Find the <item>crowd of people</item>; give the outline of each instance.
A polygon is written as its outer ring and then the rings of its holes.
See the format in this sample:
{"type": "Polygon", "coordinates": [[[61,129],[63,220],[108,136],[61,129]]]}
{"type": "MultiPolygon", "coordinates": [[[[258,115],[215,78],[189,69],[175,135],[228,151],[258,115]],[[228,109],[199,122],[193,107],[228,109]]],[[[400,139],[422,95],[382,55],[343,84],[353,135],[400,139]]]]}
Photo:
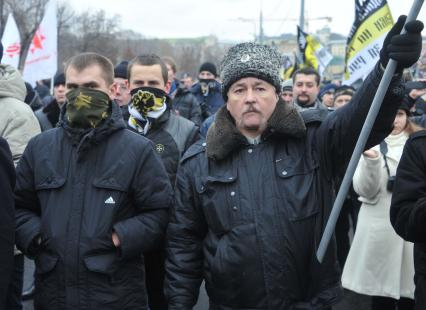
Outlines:
{"type": "Polygon", "coordinates": [[[194,308],[203,280],[209,299],[209,308],[215,310],[248,309],[330,309],[343,298],[344,289],[372,297],[371,310],[426,309],[426,250],[425,245],[426,149],[424,145],[426,114],[419,113],[426,88],[406,88],[402,72],[417,61],[421,53],[423,24],[419,21],[408,22],[402,35],[405,18],[400,18],[386,37],[378,63],[357,89],[334,81],[324,81],[316,70],[307,67],[297,70],[289,81],[280,77],[281,55],[272,47],[255,43],[240,43],[229,49],[218,68],[211,62],[201,63],[196,81],[186,73],[180,73],[173,58],[144,53],[114,66],[105,56],[89,52],[72,56],[52,80],[52,92],[40,81],[35,88],[24,82],[17,70],[0,62],[0,261],[0,309],[22,309],[24,256],[35,261],[34,284],[23,297],[34,298],[34,309],[121,309],[180,310],[194,308]],[[335,230],[336,237],[327,249],[323,262],[319,263],[315,254],[342,179],[386,66],[391,58],[399,63],[353,178],[353,187],[347,197],[335,230]]]}

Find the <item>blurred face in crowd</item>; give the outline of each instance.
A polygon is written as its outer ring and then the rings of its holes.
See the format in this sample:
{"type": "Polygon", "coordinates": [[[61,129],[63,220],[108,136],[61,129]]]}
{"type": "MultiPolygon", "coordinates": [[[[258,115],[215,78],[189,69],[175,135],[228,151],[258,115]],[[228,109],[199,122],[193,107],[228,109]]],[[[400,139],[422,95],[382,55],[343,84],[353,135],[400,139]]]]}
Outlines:
{"type": "Polygon", "coordinates": [[[127,79],[119,78],[114,78],[114,82],[117,86],[116,91],[114,95],[115,100],[119,106],[127,105],[130,101],[131,96],[128,87],[127,79]]]}
{"type": "Polygon", "coordinates": [[[170,87],[170,81],[165,83],[162,75],[161,66],[158,64],[145,66],[145,65],[136,64],[131,67],[130,78],[128,82],[130,90],[141,87],[153,87],[164,91],[168,94],[170,87]]]}
{"type": "Polygon", "coordinates": [[[67,92],[78,87],[85,87],[90,88],[101,91],[109,95],[112,100],[116,91],[116,84],[112,83],[111,85],[105,80],[104,75],[100,66],[95,64],[87,67],[80,71],[71,66],[67,69],[65,73],[66,77],[66,92],[67,92]]]}
{"type": "Polygon", "coordinates": [[[394,127],[391,133],[391,135],[395,135],[399,134],[406,128],[407,124],[407,120],[408,118],[405,110],[401,109],[398,109],[393,125],[394,127]]]}
{"type": "Polygon", "coordinates": [[[320,88],[316,81],[316,76],[314,75],[296,74],[294,78],[293,89],[293,96],[299,105],[303,106],[310,105],[314,103],[318,95],[320,88]]]}
{"type": "Polygon", "coordinates": [[[182,78],[180,82],[185,87],[183,88],[190,89],[192,87],[193,83],[192,77],[188,76],[189,77],[182,78]]]}
{"type": "Polygon", "coordinates": [[[291,90],[285,90],[283,91],[282,91],[280,95],[283,101],[288,104],[292,102],[293,100],[293,91],[291,90]]]}
{"type": "Polygon", "coordinates": [[[65,93],[66,95],[66,88],[64,84],[61,84],[54,86],[54,97],[57,103],[61,106],[66,100],[65,93]]]}
{"type": "Polygon", "coordinates": [[[348,103],[349,103],[352,98],[352,96],[351,95],[343,94],[337,96],[334,101],[334,106],[335,108],[339,108],[342,107],[348,103]]]}
{"type": "Polygon", "coordinates": [[[215,79],[215,77],[211,72],[207,71],[201,71],[199,74],[199,79],[215,79]]]}
{"type": "Polygon", "coordinates": [[[239,80],[232,84],[227,94],[228,98],[227,105],[227,109],[235,120],[236,126],[243,135],[254,138],[260,135],[264,131],[267,126],[267,122],[275,109],[278,99],[275,88],[267,82],[253,77],[248,77],[239,80]]]}
{"type": "Polygon", "coordinates": [[[175,78],[175,72],[173,70],[171,65],[167,63],[165,63],[167,68],[168,73],[168,77],[169,81],[173,81],[175,78]]]}
{"type": "Polygon", "coordinates": [[[322,101],[323,104],[328,107],[333,107],[334,97],[334,91],[327,91],[327,92],[323,94],[322,101]]]}

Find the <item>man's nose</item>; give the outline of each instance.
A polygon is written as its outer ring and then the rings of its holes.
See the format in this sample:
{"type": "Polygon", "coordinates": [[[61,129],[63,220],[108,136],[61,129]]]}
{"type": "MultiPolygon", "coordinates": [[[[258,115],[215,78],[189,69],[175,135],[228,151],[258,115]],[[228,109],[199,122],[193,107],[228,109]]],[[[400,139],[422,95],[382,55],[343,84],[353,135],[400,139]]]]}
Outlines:
{"type": "Polygon", "coordinates": [[[249,103],[256,101],[255,94],[254,90],[253,90],[249,88],[246,93],[246,97],[245,100],[248,104],[249,103]]]}

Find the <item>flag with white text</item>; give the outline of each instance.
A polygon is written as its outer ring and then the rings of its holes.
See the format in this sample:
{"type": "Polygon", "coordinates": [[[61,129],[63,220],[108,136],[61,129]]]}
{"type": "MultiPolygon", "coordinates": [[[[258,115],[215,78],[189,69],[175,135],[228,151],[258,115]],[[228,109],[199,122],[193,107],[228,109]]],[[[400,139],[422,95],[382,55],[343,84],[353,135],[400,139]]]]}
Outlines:
{"type": "Polygon", "coordinates": [[[365,0],[361,2],[360,0],[355,0],[355,20],[350,32],[347,42],[346,52],[345,67],[343,83],[347,85],[353,84],[359,80],[364,78],[372,69],[379,59],[379,53],[386,35],[392,27],[394,23],[391,12],[386,0],[365,0]]]}

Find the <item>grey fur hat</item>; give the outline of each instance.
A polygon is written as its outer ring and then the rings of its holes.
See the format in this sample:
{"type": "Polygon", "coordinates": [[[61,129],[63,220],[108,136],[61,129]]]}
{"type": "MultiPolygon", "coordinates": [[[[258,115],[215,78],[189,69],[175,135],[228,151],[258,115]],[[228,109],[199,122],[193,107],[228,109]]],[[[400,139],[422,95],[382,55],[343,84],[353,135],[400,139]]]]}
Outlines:
{"type": "Polygon", "coordinates": [[[221,64],[222,95],[226,102],[227,100],[227,92],[233,83],[243,78],[249,77],[253,77],[261,79],[273,85],[279,94],[281,90],[280,67],[281,56],[275,49],[269,46],[250,42],[234,45],[224,57],[221,64]]]}

